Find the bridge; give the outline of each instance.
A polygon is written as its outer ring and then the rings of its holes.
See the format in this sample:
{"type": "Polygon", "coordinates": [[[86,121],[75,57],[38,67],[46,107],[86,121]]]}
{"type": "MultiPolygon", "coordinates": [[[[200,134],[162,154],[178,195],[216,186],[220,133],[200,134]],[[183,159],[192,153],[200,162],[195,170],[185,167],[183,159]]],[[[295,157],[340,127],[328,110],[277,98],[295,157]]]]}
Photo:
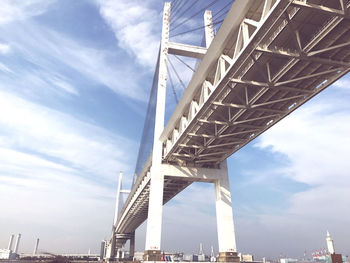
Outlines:
{"type": "MultiPolygon", "coordinates": [[[[208,9],[204,14],[205,47],[174,42],[170,41],[172,3],[168,2],[164,5],[161,43],[153,85],[156,96],[153,140],[151,151],[136,173],[134,183],[126,201],[120,211],[117,206],[112,236],[107,249],[107,258],[111,260],[118,257],[118,252],[126,241],[130,240],[130,254],[134,254],[135,230],[147,219],[146,245],[144,261],[158,261],[162,258],[160,252],[162,216],[162,206],[193,182],[211,182],[215,187],[217,225],[220,262],[238,262],[228,174],[226,159],[268,129],[350,71],[350,0],[235,0],[214,37],[212,14],[208,9]],[[164,125],[169,54],[186,57],[199,58],[200,62],[168,122],[164,125]]],[[[175,0],[174,5],[178,4],[179,0],[175,0]]]]}

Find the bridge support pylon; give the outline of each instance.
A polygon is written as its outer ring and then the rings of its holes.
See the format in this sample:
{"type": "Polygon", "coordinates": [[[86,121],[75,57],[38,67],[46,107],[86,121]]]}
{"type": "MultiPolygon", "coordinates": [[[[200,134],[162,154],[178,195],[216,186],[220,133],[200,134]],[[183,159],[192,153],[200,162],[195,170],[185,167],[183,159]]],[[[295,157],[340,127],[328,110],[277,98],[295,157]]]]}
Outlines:
{"type": "Polygon", "coordinates": [[[162,36],[160,48],[159,61],[158,83],[156,107],[154,137],[152,157],[151,177],[149,199],[147,228],[146,235],[146,246],[144,256],[144,261],[160,261],[161,257],[160,248],[161,236],[162,214],[163,198],[164,176],[161,171],[162,155],[162,143],[159,139],[164,127],[166,92],[167,72],[168,50],[170,18],[170,12],[171,6],[170,2],[166,2],[164,5],[162,31],[162,36]]]}
{"type": "Polygon", "coordinates": [[[240,260],[237,254],[235,235],[234,227],[234,223],[232,211],[232,205],[230,189],[228,173],[227,164],[226,160],[221,163],[221,171],[220,176],[214,182],[216,205],[217,229],[218,237],[219,253],[218,262],[239,262],[240,260]]]}
{"type": "MultiPolygon", "coordinates": [[[[168,1],[164,6],[163,16],[162,35],[158,65],[158,83],[155,122],[154,136],[152,158],[152,165],[150,171],[151,176],[149,193],[148,216],[146,235],[146,244],[144,256],[144,261],[161,261],[161,253],[160,249],[161,241],[162,219],[164,183],[165,176],[186,177],[182,179],[192,182],[197,181],[214,183],[215,189],[218,237],[219,245],[219,262],[239,262],[236,251],[236,245],[233,221],[231,197],[228,177],[228,173],[226,161],[221,164],[219,169],[212,169],[209,173],[213,175],[208,177],[208,169],[196,168],[191,170],[192,175],[189,179],[188,174],[182,176],[180,172],[187,168],[176,169],[174,165],[162,165],[162,155],[163,145],[159,138],[164,128],[167,72],[168,53],[170,49],[169,38],[170,14],[171,5],[168,1]],[[170,170],[175,173],[169,175],[170,170]]],[[[206,43],[208,48],[214,37],[211,12],[207,11],[204,16],[206,43]]],[[[171,49],[173,53],[176,47],[182,55],[188,54],[175,43],[172,43],[171,49]]],[[[191,48],[191,56],[197,52],[201,53],[199,48],[191,48]]]]}

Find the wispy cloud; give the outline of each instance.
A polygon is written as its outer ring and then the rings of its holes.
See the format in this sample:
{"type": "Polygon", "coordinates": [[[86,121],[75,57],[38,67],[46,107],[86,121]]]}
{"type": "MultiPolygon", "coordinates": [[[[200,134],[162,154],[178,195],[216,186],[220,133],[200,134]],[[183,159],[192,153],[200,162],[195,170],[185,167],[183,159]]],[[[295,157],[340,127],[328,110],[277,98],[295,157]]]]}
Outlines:
{"type": "Polygon", "coordinates": [[[147,6],[147,1],[128,1],[124,0],[120,1],[106,0],[95,0],[100,7],[100,12],[102,16],[114,31],[120,47],[126,50],[130,54],[135,57],[135,61],[144,66],[149,67],[153,70],[156,63],[156,58],[160,41],[161,15],[147,6]]]}
{"type": "Polygon", "coordinates": [[[103,129],[93,125],[76,119],[68,115],[24,100],[4,92],[1,92],[0,101],[0,121],[1,125],[0,146],[12,149],[18,149],[36,154],[40,156],[53,159],[72,168],[81,170],[88,176],[89,174],[98,175],[103,178],[114,178],[117,171],[122,170],[127,170],[130,156],[123,150],[133,144],[133,142],[125,138],[113,134],[103,129]]]}
{"type": "Polygon", "coordinates": [[[47,9],[55,0],[28,0],[24,1],[20,0],[1,0],[0,19],[0,24],[7,24],[11,22],[19,20],[23,20],[29,17],[39,15],[45,12],[47,9]]]}
{"type": "Polygon", "coordinates": [[[98,246],[98,240],[103,238],[103,234],[110,230],[113,211],[109,208],[113,207],[115,191],[109,186],[103,186],[91,180],[83,179],[81,171],[67,167],[34,155],[0,147],[0,189],[1,195],[0,204],[3,210],[0,216],[0,224],[7,227],[2,232],[2,237],[7,239],[7,234],[21,232],[22,236],[20,252],[31,252],[35,237],[41,237],[40,251],[45,251],[57,253],[77,253],[90,247],[97,252],[98,246]],[[96,213],[92,211],[101,211],[101,213],[96,213]],[[95,239],[95,243],[90,241],[95,239]]]}
{"type": "Polygon", "coordinates": [[[13,71],[8,67],[2,63],[0,63],[0,71],[2,71],[6,73],[13,73],[13,71]]]}
{"type": "Polygon", "coordinates": [[[71,116],[28,101],[15,96],[6,92],[0,91],[0,188],[1,195],[0,204],[4,212],[0,216],[0,224],[5,225],[8,232],[20,232],[24,235],[23,246],[27,248],[32,247],[32,241],[27,239],[39,235],[41,240],[45,240],[41,247],[43,250],[58,252],[78,252],[90,247],[97,251],[99,239],[109,232],[113,215],[114,190],[112,187],[116,182],[117,173],[121,170],[129,172],[133,164],[130,163],[133,158],[129,153],[130,148],[136,148],[133,141],[119,136],[92,124],[81,121],[71,116]],[[99,214],[92,211],[104,211],[99,214]],[[92,224],[95,228],[90,232],[92,224]],[[81,240],[85,235],[86,241],[81,240]]]}
{"type": "MultiPolygon", "coordinates": [[[[67,69],[74,71],[90,81],[89,87],[94,86],[102,86],[110,89],[126,98],[131,98],[137,100],[144,100],[145,96],[145,89],[138,84],[144,77],[142,73],[131,63],[123,63],[123,67],[120,67],[120,57],[126,56],[115,51],[104,50],[86,46],[84,43],[77,42],[69,37],[52,30],[44,27],[32,21],[28,21],[25,23],[16,23],[9,26],[0,28],[0,32],[4,34],[11,43],[11,48],[14,57],[21,62],[22,66],[17,68],[18,78],[6,79],[6,86],[13,86],[18,89],[23,90],[23,85],[35,92],[45,89],[49,87],[58,89],[72,95],[79,95],[79,90],[74,86],[79,78],[75,77],[70,74],[67,78],[67,69]],[[132,72],[136,74],[129,74],[132,72]],[[34,85],[27,85],[30,83],[34,85]]],[[[5,67],[10,67],[6,63],[5,67]]]]}

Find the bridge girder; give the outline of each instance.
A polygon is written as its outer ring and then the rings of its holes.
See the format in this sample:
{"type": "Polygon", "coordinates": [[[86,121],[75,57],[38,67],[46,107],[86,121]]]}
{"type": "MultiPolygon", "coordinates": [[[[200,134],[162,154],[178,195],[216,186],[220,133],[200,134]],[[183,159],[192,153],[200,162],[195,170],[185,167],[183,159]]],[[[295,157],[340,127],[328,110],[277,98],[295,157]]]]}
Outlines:
{"type": "MultiPolygon", "coordinates": [[[[209,57],[212,49],[222,50],[208,62],[204,58],[183,96],[163,132],[161,136],[164,150],[163,160],[172,163],[207,165],[219,163],[238,150],[345,74],[350,70],[350,42],[349,1],[342,6],[338,0],[327,1],[327,6],[322,6],[313,1],[274,1],[268,15],[257,21],[246,15],[231,33],[219,34],[230,26],[224,22],[220,31],[207,51],[209,57]],[[202,82],[195,76],[200,74],[201,66],[209,68],[202,82]],[[228,43],[235,39],[236,45],[228,43]],[[231,144],[231,148],[225,147],[231,144]]],[[[234,21],[231,11],[227,17],[227,21],[234,21]]]]}

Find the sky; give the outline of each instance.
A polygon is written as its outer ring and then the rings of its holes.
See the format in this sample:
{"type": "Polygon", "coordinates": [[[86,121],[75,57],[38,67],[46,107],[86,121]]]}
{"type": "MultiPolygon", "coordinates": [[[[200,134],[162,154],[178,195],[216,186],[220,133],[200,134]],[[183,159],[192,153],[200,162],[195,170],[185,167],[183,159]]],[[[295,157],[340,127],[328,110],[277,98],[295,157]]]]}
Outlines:
{"type": "MultiPolygon", "coordinates": [[[[163,2],[158,0],[139,1],[135,0],[0,0],[0,232],[0,248],[6,248],[11,234],[22,233],[20,252],[32,252],[36,238],[40,238],[39,251],[58,253],[85,253],[89,250],[98,253],[101,240],[110,236],[113,217],[118,173],[123,170],[124,187],[130,187],[142,131],[159,45],[163,2]]],[[[308,256],[313,251],[326,247],[325,237],[328,229],[334,239],[335,251],[349,256],[350,216],[350,146],[350,76],[347,75],[307,103],[228,159],[238,252],[254,254],[258,258],[264,257],[275,258],[280,256],[301,257],[306,249],[308,256]]],[[[162,249],[169,251],[198,252],[200,241],[203,245],[208,254],[212,245],[217,253],[217,239],[213,184],[194,183],[165,205],[163,215],[162,249]]],[[[145,223],[137,230],[136,249],[143,252],[145,239],[145,223]]],[[[200,42],[202,33],[195,32],[175,38],[184,43],[200,42]]],[[[167,118],[175,106],[175,100],[168,88],[167,105],[167,118]]],[[[180,96],[183,91],[179,82],[175,80],[175,92],[180,96]]],[[[183,70],[182,75],[185,82],[191,78],[191,72],[183,70]]],[[[192,28],[200,22],[192,20],[192,28]]],[[[193,67],[197,61],[188,61],[193,67]]],[[[174,65],[180,65],[172,58],[174,65]]]]}

